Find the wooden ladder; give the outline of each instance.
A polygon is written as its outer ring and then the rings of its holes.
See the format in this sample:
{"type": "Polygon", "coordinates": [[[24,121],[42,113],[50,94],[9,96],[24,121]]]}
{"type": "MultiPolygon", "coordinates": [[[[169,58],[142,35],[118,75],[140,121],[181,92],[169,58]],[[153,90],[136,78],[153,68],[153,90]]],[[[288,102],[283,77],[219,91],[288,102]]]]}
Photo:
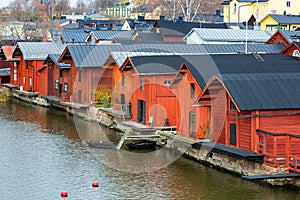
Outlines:
{"type": "Polygon", "coordinates": [[[120,149],[124,143],[127,137],[127,136],[131,130],[131,128],[127,128],[124,134],[121,138],[117,146],[116,147],[117,150],[121,150],[120,149]]]}

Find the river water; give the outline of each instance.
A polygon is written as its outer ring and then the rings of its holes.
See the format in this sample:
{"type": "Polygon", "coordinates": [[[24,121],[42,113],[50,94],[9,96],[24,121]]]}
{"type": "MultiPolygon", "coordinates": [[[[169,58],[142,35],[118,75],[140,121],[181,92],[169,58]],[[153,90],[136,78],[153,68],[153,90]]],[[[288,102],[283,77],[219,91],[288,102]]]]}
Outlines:
{"type": "MultiPolygon", "coordinates": [[[[0,104],[0,200],[62,199],[60,195],[62,191],[68,191],[69,195],[68,199],[88,200],[103,199],[202,199],[206,200],[261,199],[265,200],[282,199],[290,200],[295,199],[300,199],[300,194],[293,191],[288,191],[244,180],[239,177],[219,171],[181,157],[167,164],[159,161],[153,157],[159,155],[142,152],[130,152],[125,150],[117,151],[113,149],[93,149],[88,147],[81,141],[86,139],[109,140],[115,140],[118,135],[111,130],[102,127],[95,123],[76,119],[64,112],[32,105],[13,99],[0,104]],[[92,188],[92,181],[99,181],[99,188],[92,188]],[[137,160],[144,162],[142,168],[137,160]],[[153,165],[160,165],[156,170],[153,165]],[[145,168],[146,165],[151,167],[145,168]]],[[[165,155],[168,160],[172,155],[165,155]]]]}

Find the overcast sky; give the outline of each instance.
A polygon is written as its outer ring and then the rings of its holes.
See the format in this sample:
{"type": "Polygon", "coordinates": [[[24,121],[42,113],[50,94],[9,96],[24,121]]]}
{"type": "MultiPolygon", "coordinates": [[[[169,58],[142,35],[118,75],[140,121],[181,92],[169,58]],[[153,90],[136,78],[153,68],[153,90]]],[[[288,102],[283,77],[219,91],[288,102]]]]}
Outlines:
{"type": "MultiPolygon", "coordinates": [[[[8,6],[9,2],[13,0],[0,0],[0,7],[3,7],[8,6]]],[[[71,6],[75,6],[76,2],[78,1],[76,0],[70,0],[71,6]]]]}

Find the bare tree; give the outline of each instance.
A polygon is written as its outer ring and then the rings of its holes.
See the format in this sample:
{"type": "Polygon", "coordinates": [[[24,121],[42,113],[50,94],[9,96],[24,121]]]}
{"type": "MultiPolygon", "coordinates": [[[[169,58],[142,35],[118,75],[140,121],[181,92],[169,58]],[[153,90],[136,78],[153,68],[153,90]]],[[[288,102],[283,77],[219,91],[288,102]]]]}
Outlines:
{"type": "Polygon", "coordinates": [[[39,40],[46,37],[48,32],[49,24],[49,20],[48,16],[46,12],[46,8],[45,4],[41,4],[39,0],[13,0],[9,5],[11,11],[11,15],[10,17],[12,21],[18,21],[19,25],[22,24],[22,29],[13,26],[9,27],[11,30],[14,36],[18,38],[18,40],[39,40]]]}
{"type": "Polygon", "coordinates": [[[157,0],[166,7],[169,12],[165,14],[171,18],[175,19],[176,16],[182,16],[185,21],[193,21],[196,16],[202,14],[212,14],[216,11],[215,10],[220,8],[220,3],[224,0],[157,0]]]}

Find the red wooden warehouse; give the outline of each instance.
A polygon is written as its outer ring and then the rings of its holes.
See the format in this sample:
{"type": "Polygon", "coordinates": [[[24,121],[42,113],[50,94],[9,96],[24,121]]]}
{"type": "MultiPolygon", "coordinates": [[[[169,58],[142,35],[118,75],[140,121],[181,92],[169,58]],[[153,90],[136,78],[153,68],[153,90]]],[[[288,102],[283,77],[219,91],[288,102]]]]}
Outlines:
{"type": "MultiPolygon", "coordinates": [[[[14,69],[16,72],[16,80],[14,80],[20,87],[27,91],[32,92],[39,92],[42,94],[46,93],[45,89],[42,85],[48,80],[38,80],[43,78],[38,75],[38,69],[42,68],[45,60],[49,54],[60,54],[65,46],[60,43],[34,42],[19,42],[13,52],[12,59],[19,59],[19,61],[14,69]]],[[[12,72],[15,73],[15,71],[12,72]]]]}
{"type": "Polygon", "coordinates": [[[180,116],[180,110],[178,110],[178,101],[175,94],[172,91],[171,85],[180,66],[183,60],[181,57],[153,56],[138,56],[136,57],[130,57],[125,60],[120,70],[122,71],[124,79],[124,87],[130,88],[127,93],[121,94],[124,99],[129,99],[132,107],[132,119],[138,123],[147,124],[155,126],[176,126],[178,121],[178,116],[180,116]]]}
{"type": "Polygon", "coordinates": [[[50,54],[47,58],[44,63],[44,66],[39,69],[38,70],[39,76],[44,78],[39,79],[43,83],[40,83],[43,92],[40,95],[45,98],[52,98],[56,97],[55,99],[60,101],[69,102],[70,95],[69,86],[71,81],[70,70],[70,64],[62,63],[58,63],[58,60],[60,56],[60,54],[50,54]]]}
{"type": "Polygon", "coordinates": [[[299,159],[300,153],[300,124],[298,123],[300,119],[300,104],[298,100],[300,93],[300,89],[298,86],[300,83],[300,76],[299,72],[290,73],[278,72],[270,73],[248,73],[228,74],[218,75],[212,78],[198,100],[200,106],[211,110],[210,123],[210,130],[213,138],[216,142],[232,146],[265,155],[265,163],[275,167],[290,167],[290,160],[299,159]]]}

